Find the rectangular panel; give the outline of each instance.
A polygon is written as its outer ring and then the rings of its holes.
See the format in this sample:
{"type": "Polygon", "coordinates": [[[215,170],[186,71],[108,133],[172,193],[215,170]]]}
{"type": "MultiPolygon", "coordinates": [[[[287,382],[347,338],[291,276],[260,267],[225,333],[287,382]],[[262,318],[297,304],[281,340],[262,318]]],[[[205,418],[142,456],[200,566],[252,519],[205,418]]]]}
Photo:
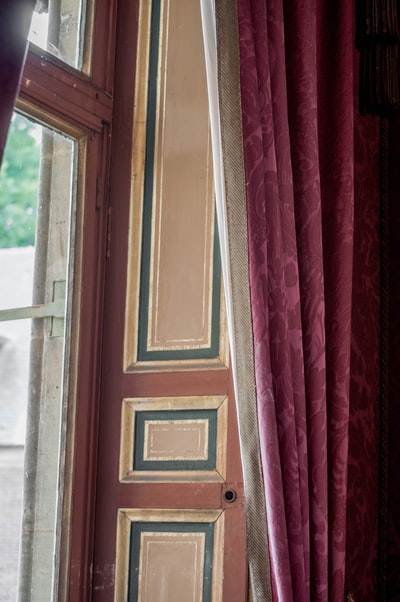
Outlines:
{"type": "Polygon", "coordinates": [[[174,417],[170,420],[164,419],[158,420],[150,419],[146,421],[144,431],[143,461],[182,461],[187,460],[198,461],[207,460],[209,456],[208,452],[209,432],[207,419],[198,419],[192,418],[189,420],[184,418],[180,420],[174,417]]]}
{"type": "Polygon", "coordinates": [[[169,600],[176,602],[186,602],[190,600],[194,602],[211,601],[212,554],[213,540],[213,524],[189,523],[176,524],[172,523],[131,523],[130,562],[129,572],[130,576],[128,600],[134,602],[150,602],[156,600],[169,600]]]}
{"type": "Polygon", "coordinates": [[[120,467],[120,478],[121,482],[142,481],[223,481],[225,477],[226,455],[226,442],[227,398],[223,396],[201,397],[134,399],[123,400],[122,413],[120,467]]]}
{"type": "Polygon", "coordinates": [[[215,470],[216,462],[217,410],[202,411],[186,410],[184,411],[163,411],[159,412],[151,411],[146,412],[140,411],[136,413],[134,461],[134,469],[139,470],[215,470]]]}
{"type": "Polygon", "coordinates": [[[177,511],[120,509],[118,515],[116,582],[115,601],[127,600],[131,602],[153,602],[158,599],[167,602],[217,602],[221,601],[222,577],[224,515],[221,510],[207,510],[203,511],[187,510],[177,511]]]}
{"type": "Polygon", "coordinates": [[[142,6],[142,17],[151,27],[151,37],[144,23],[141,36],[139,76],[135,120],[138,130],[133,151],[133,181],[131,217],[125,352],[128,367],[154,367],[154,363],[180,361],[203,360],[226,361],[225,340],[220,332],[222,304],[219,250],[216,229],[207,93],[200,12],[198,3],[153,0],[151,9],[142,6]],[[137,208],[138,199],[142,199],[141,211],[137,208]]]}

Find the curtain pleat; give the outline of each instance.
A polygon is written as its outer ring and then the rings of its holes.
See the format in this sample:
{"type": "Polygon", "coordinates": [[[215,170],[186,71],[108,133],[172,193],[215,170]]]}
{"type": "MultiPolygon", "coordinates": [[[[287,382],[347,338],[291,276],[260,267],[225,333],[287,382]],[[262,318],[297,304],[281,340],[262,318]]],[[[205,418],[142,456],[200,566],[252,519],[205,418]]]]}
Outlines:
{"type": "Polygon", "coordinates": [[[355,94],[354,161],[355,198],[352,309],[352,338],[351,361],[349,440],[346,543],[346,579],[347,589],[352,592],[356,601],[378,600],[377,588],[379,450],[379,403],[381,379],[380,372],[381,351],[380,338],[380,320],[381,310],[380,289],[381,279],[380,236],[379,143],[379,119],[371,116],[360,116],[357,111],[358,99],[355,94]]]}
{"type": "Polygon", "coordinates": [[[318,3],[317,25],[318,45],[317,62],[318,84],[318,136],[321,191],[322,225],[326,317],[325,321],[326,337],[326,373],[328,465],[328,528],[329,598],[332,602],[343,598],[346,537],[346,515],[349,413],[352,293],[353,289],[354,179],[353,54],[353,6],[351,2],[325,3],[318,3]]]}
{"type": "Polygon", "coordinates": [[[249,257],[260,442],[266,497],[273,584],[276,600],[341,600],[344,594],[344,564],[346,532],[347,437],[349,406],[351,308],[353,235],[353,151],[352,6],[347,2],[331,4],[307,2],[285,2],[284,7],[276,2],[239,0],[243,126],[249,229],[249,257]]]}
{"type": "Polygon", "coordinates": [[[239,18],[244,151],[249,237],[249,263],[260,445],[266,495],[273,589],[276,599],[291,600],[295,590],[300,601],[309,599],[308,511],[305,517],[302,508],[308,508],[308,468],[307,463],[304,382],[301,369],[302,355],[301,317],[299,304],[298,273],[293,197],[293,188],[287,110],[283,11],[279,3],[254,2],[250,4],[239,1],[239,18]]]}

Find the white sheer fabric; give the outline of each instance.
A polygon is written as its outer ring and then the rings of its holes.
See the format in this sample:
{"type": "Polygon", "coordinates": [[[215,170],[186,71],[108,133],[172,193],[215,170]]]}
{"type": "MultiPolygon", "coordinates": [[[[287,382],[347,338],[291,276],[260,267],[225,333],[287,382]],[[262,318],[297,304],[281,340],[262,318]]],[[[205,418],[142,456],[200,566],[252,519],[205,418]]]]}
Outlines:
{"type": "Polygon", "coordinates": [[[213,155],[214,183],[215,189],[216,205],[220,244],[222,268],[225,292],[229,338],[231,350],[231,359],[234,375],[235,373],[235,358],[234,339],[232,335],[232,301],[230,287],[230,265],[229,250],[227,240],[227,222],[225,196],[225,189],[222,146],[221,141],[221,128],[218,95],[217,46],[215,12],[215,0],[201,0],[201,9],[207,78],[211,132],[213,155]]]}

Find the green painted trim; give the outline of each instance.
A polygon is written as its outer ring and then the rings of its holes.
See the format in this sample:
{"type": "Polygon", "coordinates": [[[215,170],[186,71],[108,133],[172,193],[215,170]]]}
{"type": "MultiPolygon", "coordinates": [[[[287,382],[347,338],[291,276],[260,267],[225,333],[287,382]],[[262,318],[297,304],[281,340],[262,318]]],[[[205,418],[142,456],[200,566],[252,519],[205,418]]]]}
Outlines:
{"type": "Polygon", "coordinates": [[[205,359],[219,358],[220,317],[221,265],[217,222],[215,218],[215,227],[213,257],[212,299],[211,338],[210,346],[206,348],[166,350],[147,350],[149,294],[150,286],[150,266],[152,235],[153,183],[155,140],[157,105],[158,98],[157,91],[157,83],[159,59],[160,11],[160,0],[153,0],[152,6],[148,93],[147,112],[145,169],[144,180],[142,248],[139,303],[138,346],[138,361],[148,361],[205,359]]]}
{"type": "Polygon", "coordinates": [[[216,470],[216,464],[217,424],[217,410],[183,410],[181,411],[139,411],[135,413],[135,439],[133,465],[134,470],[153,470],[162,471],[173,470],[177,471],[198,470],[216,470]],[[196,419],[203,419],[208,420],[209,425],[208,438],[208,460],[149,461],[143,459],[144,441],[144,426],[146,421],[151,420],[186,420],[189,422],[196,419]]]}
{"type": "Polygon", "coordinates": [[[179,533],[205,533],[205,538],[204,572],[203,573],[203,598],[202,602],[212,602],[212,574],[214,549],[214,523],[174,523],[152,522],[132,522],[131,528],[129,562],[128,602],[137,602],[138,598],[139,573],[140,559],[140,537],[142,532],[179,533]]]}

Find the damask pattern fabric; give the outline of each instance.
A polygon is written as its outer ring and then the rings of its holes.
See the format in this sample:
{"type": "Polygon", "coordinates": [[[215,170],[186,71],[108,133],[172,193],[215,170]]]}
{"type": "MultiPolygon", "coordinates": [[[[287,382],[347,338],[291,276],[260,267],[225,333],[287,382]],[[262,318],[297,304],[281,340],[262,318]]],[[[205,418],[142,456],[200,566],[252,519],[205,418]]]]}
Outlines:
{"type": "Polygon", "coordinates": [[[355,600],[376,600],[377,591],[378,499],[379,467],[379,446],[380,344],[380,255],[379,122],[377,118],[359,115],[357,106],[354,122],[354,138],[355,210],[352,317],[350,404],[347,510],[346,549],[346,589],[352,592],[355,600]]]}
{"type": "MultiPolygon", "coordinates": [[[[247,246],[248,288],[234,284],[243,265],[234,263],[231,252],[227,253],[232,291],[232,319],[234,323],[236,380],[243,383],[243,355],[240,348],[240,297],[250,296],[257,414],[265,509],[260,509],[260,518],[267,521],[269,563],[263,567],[271,578],[272,600],[279,602],[341,602],[356,583],[361,600],[375,588],[373,573],[376,562],[376,461],[368,464],[376,453],[377,373],[379,329],[376,318],[368,341],[376,342],[372,354],[359,334],[380,304],[377,292],[377,208],[376,121],[358,128],[366,137],[371,134],[375,152],[366,165],[372,195],[355,182],[355,176],[361,179],[365,149],[354,134],[354,6],[346,0],[314,2],[310,0],[239,0],[235,3],[216,0],[222,151],[224,163],[228,247],[236,247],[238,234],[247,246]],[[241,120],[237,118],[227,94],[228,62],[234,79],[234,65],[226,49],[224,36],[229,9],[238,17],[238,34],[241,120]],[[246,214],[235,213],[239,203],[231,191],[244,176],[246,214]],[[367,473],[370,500],[362,500],[356,482],[348,482],[349,460],[351,477],[358,480],[367,473]],[[353,304],[371,288],[375,289],[369,303],[359,313],[353,304]],[[359,552],[353,545],[362,528],[371,550],[359,552]],[[348,490],[350,494],[349,510],[359,513],[356,524],[349,526],[346,521],[348,490]],[[371,445],[365,458],[359,442],[363,428],[371,445]],[[242,135],[242,160],[228,145],[242,135]],[[248,227],[245,236],[234,222],[235,217],[248,227]],[[357,195],[356,225],[361,229],[354,233],[355,190],[357,195]],[[346,568],[346,543],[352,566],[346,568]],[[358,561],[365,561],[363,576],[358,561]],[[352,437],[349,456],[349,423],[352,437]],[[371,214],[363,214],[363,202],[371,214]],[[354,160],[358,147],[361,160],[354,160]],[[350,387],[355,398],[350,404],[350,387]]],[[[247,459],[243,405],[254,403],[251,391],[246,397],[239,383],[236,388],[243,455],[247,459]]],[[[249,569],[263,572],[254,557],[256,532],[253,502],[249,499],[249,569]]],[[[254,599],[258,602],[269,600],[264,578],[255,579],[254,599]]],[[[252,451],[252,464],[259,462],[252,451]]]]}
{"type": "Polygon", "coordinates": [[[250,246],[249,253],[260,441],[266,491],[273,587],[276,600],[342,600],[344,593],[344,572],[350,364],[350,335],[353,234],[353,152],[352,8],[350,3],[319,3],[319,12],[313,2],[251,2],[239,1],[243,122],[250,246]]]}
{"type": "Polygon", "coordinates": [[[388,364],[386,376],[388,389],[387,404],[387,421],[382,430],[386,427],[387,442],[383,447],[384,456],[382,463],[386,463],[387,473],[387,482],[382,484],[382,509],[384,515],[386,535],[384,560],[380,562],[379,578],[384,582],[380,585],[387,602],[395,602],[400,599],[400,574],[399,569],[400,547],[400,515],[399,511],[400,497],[400,481],[398,477],[400,460],[400,444],[399,435],[400,413],[399,395],[400,383],[400,309],[400,249],[399,240],[400,218],[399,202],[400,178],[399,164],[400,150],[400,112],[388,118],[387,126],[388,136],[388,189],[387,193],[388,241],[388,288],[387,292],[388,302],[388,318],[386,326],[388,364]]]}

